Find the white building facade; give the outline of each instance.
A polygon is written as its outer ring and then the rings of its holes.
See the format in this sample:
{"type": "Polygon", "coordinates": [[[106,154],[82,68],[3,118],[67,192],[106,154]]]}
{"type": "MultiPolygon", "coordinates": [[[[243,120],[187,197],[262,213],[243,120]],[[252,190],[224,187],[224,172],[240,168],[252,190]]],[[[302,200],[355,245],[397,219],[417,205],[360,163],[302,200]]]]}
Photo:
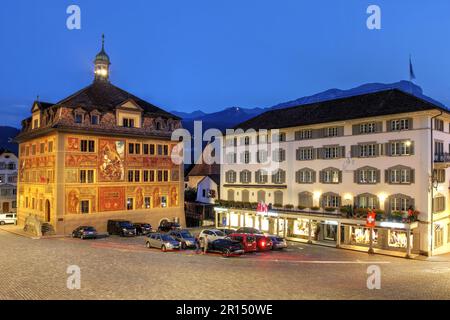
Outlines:
{"type": "Polygon", "coordinates": [[[223,143],[220,189],[222,204],[217,207],[216,224],[231,226],[253,226],[297,240],[322,243],[328,240],[330,244],[338,247],[353,246],[369,246],[371,250],[388,251],[432,255],[450,252],[449,186],[450,136],[450,111],[397,90],[389,90],[381,92],[268,112],[240,125],[244,132],[226,136],[223,143]],[[377,213],[377,225],[372,234],[365,226],[365,213],[373,208],[377,213]],[[267,214],[255,212],[257,202],[271,204],[272,210],[267,214]]]}
{"type": "Polygon", "coordinates": [[[0,213],[9,213],[16,212],[17,208],[17,172],[18,160],[15,154],[11,152],[6,151],[0,154],[0,213]]]}

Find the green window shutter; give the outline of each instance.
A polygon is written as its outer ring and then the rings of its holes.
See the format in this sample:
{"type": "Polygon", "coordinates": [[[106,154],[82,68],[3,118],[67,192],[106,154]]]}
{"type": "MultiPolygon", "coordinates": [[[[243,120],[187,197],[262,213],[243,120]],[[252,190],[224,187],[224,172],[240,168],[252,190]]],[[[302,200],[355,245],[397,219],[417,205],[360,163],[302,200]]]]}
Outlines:
{"type": "Polygon", "coordinates": [[[410,154],[413,155],[414,155],[415,150],[414,145],[414,141],[411,141],[410,150],[410,154]]]}
{"type": "Polygon", "coordinates": [[[354,183],[358,183],[359,179],[358,180],[359,172],[361,170],[354,170],[354,183]]]}
{"type": "Polygon", "coordinates": [[[383,123],[381,122],[376,122],[375,127],[375,129],[377,133],[382,132],[382,127],[383,123]]]}
{"type": "Polygon", "coordinates": [[[357,145],[352,145],[351,148],[351,156],[352,158],[356,158],[359,157],[359,146],[357,145]]]}
{"type": "Polygon", "coordinates": [[[385,170],[385,183],[390,183],[390,170],[385,170]]]}
{"type": "Polygon", "coordinates": [[[339,179],[339,183],[342,183],[343,175],[342,171],[339,171],[338,177],[339,179]]]}
{"type": "Polygon", "coordinates": [[[391,132],[392,130],[391,124],[392,122],[393,121],[389,120],[387,121],[386,122],[386,130],[387,132],[391,132]]]}
{"type": "Polygon", "coordinates": [[[354,125],[352,127],[352,134],[355,135],[359,135],[360,133],[360,125],[358,124],[354,125]]]}
{"type": "Polygon", "coordinates": [[[386,156],[390,156],[392,155],[391,144],[392,143],[387,142],[389,143],[385,143],[385,150],[384,148],[386,156]]]}
{"type": "Polygon", "coordinates": [[[415,170],[413,169],[411,169],[409,173],[410,177],[410,183],[415,183],[415,170]]]}
{"type": "Polygon", "coordinates": [[[345,158],[346,156],[346,148],[345,146],[341,146],[340,149],[340,158],[345,158]]]}

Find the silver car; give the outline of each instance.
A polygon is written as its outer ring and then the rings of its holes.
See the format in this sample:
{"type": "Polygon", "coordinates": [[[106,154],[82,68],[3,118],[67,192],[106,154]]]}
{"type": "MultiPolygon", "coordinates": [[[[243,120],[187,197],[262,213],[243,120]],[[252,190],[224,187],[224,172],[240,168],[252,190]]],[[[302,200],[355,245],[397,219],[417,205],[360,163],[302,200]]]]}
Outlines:
{"type": "Polygon", "coordinates": [[[171,250],[179,250],[181,246],[179,241],[176,240],[171,236],[167,234],[156,233],[152,233],[148,235],[147,236],[146,243],[146,247],[149,248],[157,248],[164,252],[171,250]]]}

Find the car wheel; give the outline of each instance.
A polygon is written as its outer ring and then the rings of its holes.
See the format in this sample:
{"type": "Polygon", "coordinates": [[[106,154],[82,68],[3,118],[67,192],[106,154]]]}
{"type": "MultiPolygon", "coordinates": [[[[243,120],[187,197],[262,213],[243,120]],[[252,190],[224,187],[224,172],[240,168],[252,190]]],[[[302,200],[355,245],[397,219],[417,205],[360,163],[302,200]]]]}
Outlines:
{"type": "Polygon", "coordinates": [[[81,240],[84,240],[84,236],[82,234],[80,237],[81,240]]]}
{"type": "Polygon", "coordinates": [[[146,247],[150,249],[151,247],[150,243],[148,242],[146,242],[146,247]]]}
{"type": "Polygon", "coordinates": [[[166,246],[164,244],[161,248],[162,252],[166,252],[167,250],[166,246]]]}
{"type": "Polygon", "coordinates": [[[71,236],[73,238],[75,238],[76,237],[74,233],[72,233],[71,236]]]}
{"type": "Polygon", "coordinates": [[[4,221],[0,221],[0,225],[5,225],[5,222],[4,221]]]}
{"type": "Polygon", "coordinates": [[[185,242],[182,242],[181,244],[181,248],[182,250],[186,250],[187,247],[185,242]]]}
{"type": "Polygon", "coordinates": [[[223,254],[224,257],[230,257],[231,255],[231,251],[228,249],[224,249],[223,254]]]}

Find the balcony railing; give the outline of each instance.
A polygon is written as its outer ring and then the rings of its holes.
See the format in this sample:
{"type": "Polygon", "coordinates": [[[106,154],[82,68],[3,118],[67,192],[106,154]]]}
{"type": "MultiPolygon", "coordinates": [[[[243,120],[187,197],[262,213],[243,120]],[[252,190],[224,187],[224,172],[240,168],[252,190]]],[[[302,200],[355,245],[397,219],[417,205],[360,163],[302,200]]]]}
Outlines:
{"type": "Polygon", "coordinates": [[[439,153],[434,155],[434,162],[439,163],[445,163],[450,162],[450,153],[439,153]]]}

